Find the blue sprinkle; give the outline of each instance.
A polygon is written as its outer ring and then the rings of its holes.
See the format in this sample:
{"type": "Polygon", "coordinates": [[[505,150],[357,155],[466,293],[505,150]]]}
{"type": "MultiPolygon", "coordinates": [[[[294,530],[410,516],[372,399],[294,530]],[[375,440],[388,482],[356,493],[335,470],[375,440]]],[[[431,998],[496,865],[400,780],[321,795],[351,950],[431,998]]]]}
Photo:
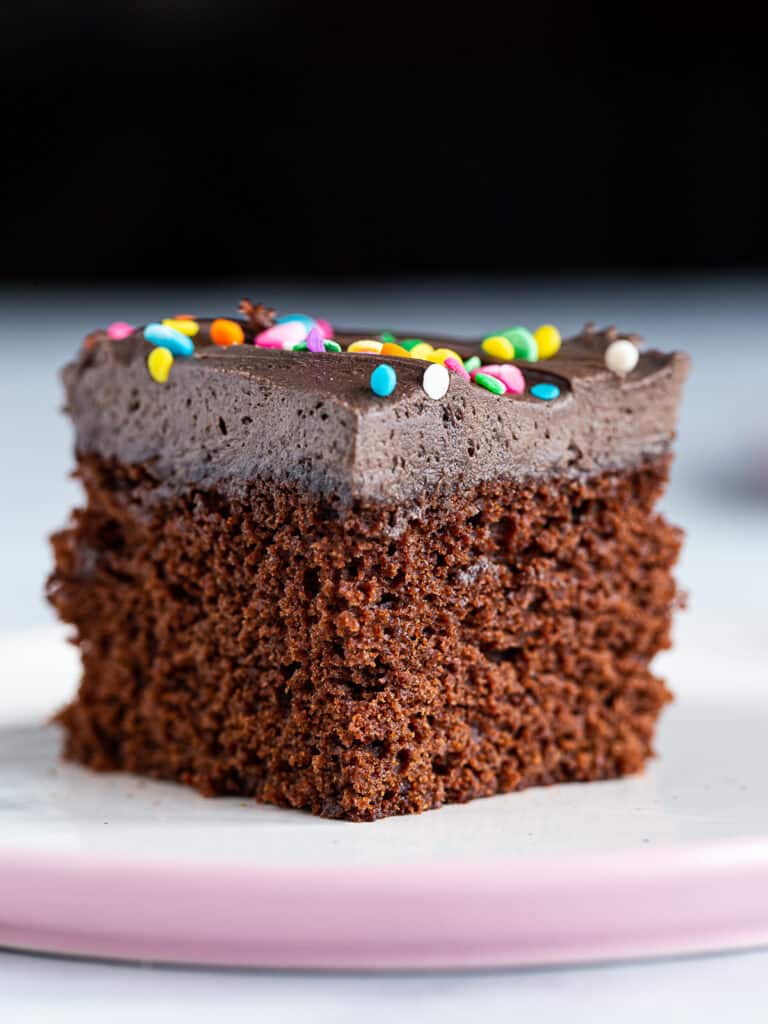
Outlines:
{"type": "Polygon", "coordinates": [[[284,314],[276,318],[276,324],[281,324],[289,322],[300,322],[306,327],[307,332],[316,326],[315,321],[313,318],[307,315],[298,313],[284,314]]]}
{"type": "Polygon", "coordinates": [[[373,393],[381,397],[386,397],[392,394],[396,387],[397,381],[397,377],[393,368],[387,364],[381,364],[373,370],[370,379],[370,386],[373,393]]]}
{"type": "Polygon", "coordinates": [[[191,356],[195,352],[193,339],[170,327],[159,323],[150,323],[144,329],[144,338],[151,343],[158,346],[162,346],[168,349],[176,356],[191,356]]]}
{"type": "Polygon", "coordinates": [[[560,388],[555,384],[547,382],[542,382],[534,385],[530,388],[530,393],[534,396],[542,400],[548,401],[557,398],[560,394],[560,388]]]}

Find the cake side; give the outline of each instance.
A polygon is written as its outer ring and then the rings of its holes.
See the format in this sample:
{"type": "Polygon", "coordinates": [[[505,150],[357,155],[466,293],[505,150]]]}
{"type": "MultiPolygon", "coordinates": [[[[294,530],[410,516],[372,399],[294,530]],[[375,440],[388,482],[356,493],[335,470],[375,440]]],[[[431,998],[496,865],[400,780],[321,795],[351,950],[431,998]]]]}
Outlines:
{"type": "Polygon", "coordinates": [[[591,477],[488,482],[427,501],[403,526],[399,505],[359,504],[341,516],[325,499],[294,488],[252,483],[242,499],[217,486],[161,498],[150,467],[128,466],[89,453],[78,460],[88,504],[54,540],[57,567],[49,593],[61,617],[76,626],[85,667],[78,699],[62,713],[68,756],[97,769],[122,769],[187,783],[207,794],[237,794],[334,817],[364,821],[542,784],[610,778],[639,770],[651,752],[655,720],[670,694],[648,666],[657,651],[667,646],[676,590],[671,574],[681,536],[652,510],[667,477],[668,456],[591,477]]]}

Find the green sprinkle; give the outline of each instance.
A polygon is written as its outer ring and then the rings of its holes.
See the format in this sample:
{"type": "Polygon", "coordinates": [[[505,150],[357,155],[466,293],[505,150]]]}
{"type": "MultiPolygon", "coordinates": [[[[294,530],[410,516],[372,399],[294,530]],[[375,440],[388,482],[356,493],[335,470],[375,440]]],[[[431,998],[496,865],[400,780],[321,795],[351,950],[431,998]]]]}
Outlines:
{"type": "Polygon", "coordinates": [[[306,342],[300,342],[292,347],[291,351],[308,351],[308,347],[306,342]]]}
{"type": "Polygon", "coordinates": [[[410,351],[418,345],[423,343],[422,339],[410,338],[408,339],[404,339],[399,342],[400,346],[408,351],[410,351]]]}
{"type": "Polygon", "coordinates": [[[481,358],[475,355],[468,358],[463,362],[464,369],[468,372],[472,371],[479,368],[482,364],[481,358]]]}
{"type": "Polygon", "coordinates": [[[324,346],[325,352],[341,352],[342,350],[341,346],[336,342],[327,338],[324,342],[324,346]]]}
{"type": "Polygon", "coordinates": [[[382,331],[379,336],[379,339],[384,343],[395,343],[396,339],[395,335],[388,331],[382,331]]]}
{"type": "Polygon", "coordinates": [[[512,344],[514,349],[515,358],[530,361],[538,361],[539,357],[538,350],[538,344],[533,334],[524,327],[520,326],[516,326],[501,332],[502,336],[506,337],[512,344]]]}
{"type": "Polygon", "coordinates": [[[487,374],[481,373],[476,373],[473,379],[475,383],[480,385],[493,393],[497,395],[504,394],[506,390],[505,385],[498,379],[487,374]]]}

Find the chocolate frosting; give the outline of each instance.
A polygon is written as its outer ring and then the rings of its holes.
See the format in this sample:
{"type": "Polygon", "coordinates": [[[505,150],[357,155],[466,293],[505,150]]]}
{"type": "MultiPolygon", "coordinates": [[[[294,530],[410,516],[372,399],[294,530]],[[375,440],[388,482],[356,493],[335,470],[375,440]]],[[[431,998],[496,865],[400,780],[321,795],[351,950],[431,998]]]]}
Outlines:
{"type": "MultiPolygon", "coordinates": [[[[560,386],[560,397],[547,403],[529,394],[497,396],[451,373],[449,391],[441,400],[430,399],[421,387],[426,361],[370,354],[291,352],[256,347],[247,331],[246,344],[222,349],[210,343],[209,320],[201,319],[193,357],[175,359],[167,384],[158,384],[149,375],[145,361],[152,348],[138,329],[125,340],[112,340],[104,333],[92,332],[76,360],[63,370],[68,409],[76,428],[76,449],[147,466],[165,489],[186,489],[216,484],[240,490],[253,480],[303,487],[344,505],[354,502],[398,504],[492,479],[530,478],[548,474],[574,476],[630,466],[666,452],[674,437],[677,407],[689,360],[683,353],[642,352],[637,367],[623,380],[605,368],[604,348],[620,334],[613,328],[599,331],[588,325],[580,335],[565,342],[556,357],[536,363],[517,362],[530,386],[545,379],[560,386]],[[388,362],[397,372],[397,388],[390,397],[376,397],[369,385],[371,371],[380,362],[388,362]]],[[[492,362],[478,342],[420,336],[423,340],[492,362]]],[[[336,333],[343,348],[353,339],[377,336],[369,330],[336,333]]]]}

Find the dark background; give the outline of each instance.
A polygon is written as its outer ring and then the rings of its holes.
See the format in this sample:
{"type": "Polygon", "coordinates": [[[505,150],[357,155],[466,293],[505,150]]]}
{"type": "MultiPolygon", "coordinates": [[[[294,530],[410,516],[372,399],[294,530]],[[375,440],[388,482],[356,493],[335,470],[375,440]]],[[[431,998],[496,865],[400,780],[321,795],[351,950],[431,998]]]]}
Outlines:
{"type": "Polygon", "coordinates": [[[464,6],[453,18],[444,4],[258,3],[206,0],[67,5],[34,1],[3,5],[0,15],[0,85],[4,102],[0,181],[3,209],[0,272],[7,279],[187,278],[237,274],[322,275],[762,266],[768,262],[768,216],[763,199],[766,149],[765,18],[730,5],[710,15],[701,6],[537,3],[534,8],[464,6]]]}

